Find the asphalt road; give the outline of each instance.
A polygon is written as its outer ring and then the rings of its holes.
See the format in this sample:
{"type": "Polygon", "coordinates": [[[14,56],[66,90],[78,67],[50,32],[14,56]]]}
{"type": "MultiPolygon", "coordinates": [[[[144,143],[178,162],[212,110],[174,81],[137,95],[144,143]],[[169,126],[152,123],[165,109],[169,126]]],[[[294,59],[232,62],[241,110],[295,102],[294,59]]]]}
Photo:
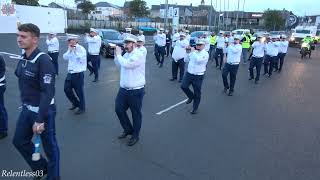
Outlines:
{"type": "MultiPolygon", "coordinates": [[[[157,113],[186,99],[177,82],[170,82],[171,70],[171,60],[166,57],[164,66],[161,70],[156,65],[152,46],[148,47],[146,70],[147,84],[143,107],[143,123],[140,142],[132,147],[127,147],[124,141],[120,141],[116,138],[122,131],[114,110],[114,102],[119,86],[119,73],[112,60],[103,58],[99,84],[92,83],[93,77],[85,76],[85,93],[87,110],[85,114],[78,116],[68,110],[70,106],[63,91],[63,85],[67,70],[67,63],[62,60],[62,54],[66,48],[65,38],[61,36],[60,67],[60,75],[57,79],[56,92],[57,115],[56,120],[57,137],[61,153],[61,176],[63,180],[123,180],[127,179],[138,180],[320,180],[320,110],[320,93],[320,55],[319,50],[314,52],[312,59],[301,60],[297,49],[290,48],[281,74],[276,73],[269,79],[263,76],[259,85],[248,81],[248,65],[241,65],[238,73],[234,97],[228,97],[222,93],[223,87],[221,75],[221,71],[215,69],[213,64],[209,62],[206,76],[203,85],[202,99],[198,115],[190,115],[191,105],[182,104],[158,116],[157,113]]],[[[27,165],[11,143],[13,137],[16,121],[20,112],[18,108],[20,104],[17,80],[13,73],[17,62],[5,55],[7,64],[7,90],[5,94],[6,105],[9,115],[9,136],[0,142],[0,171],[7,170],[19,171],[24,170],[30,171],[27,165]]],[[[20,54],[16,44],[15,35],[1,35],[0,51],[16,54],[20,54]]],[[[45,50],[43,37],[40,44],[41,49],[45,50]]],[[[0,179],[25,179],[23,178],[6,178],[0,175],[0,179]]]]}

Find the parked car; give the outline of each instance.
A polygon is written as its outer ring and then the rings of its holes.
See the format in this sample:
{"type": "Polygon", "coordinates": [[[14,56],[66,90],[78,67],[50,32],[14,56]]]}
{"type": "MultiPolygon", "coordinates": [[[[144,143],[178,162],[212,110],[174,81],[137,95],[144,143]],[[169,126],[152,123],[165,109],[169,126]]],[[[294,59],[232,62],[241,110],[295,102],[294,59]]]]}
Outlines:
{"type": "Polygon", "coordinates": [[[120,46],[124,51],[124,45],[123,38],[120,32],[116,30],[110,29],[98,29],[98,33],[102,40],[102,46],[101,44],[100,54],[105,57],[113,57],[114,55],[114,47],[115,45],[120,46]]]}
{"type": "Polygon", "coordinates": [[[141,26],[140,25],[139,30],[141,30],[145,32],[157,32],[157,29],[153,27],[145,26],[141,26]]]}
{"type": "Polygon", "coordinates": [[[191,47],[195,47],[196,43],[196,42],[198,39],[198,38],[202,37],[204,33],[207,33],[209,37],[210,33],[209,31],[195,31],[191,33],[190,36],[190,42],[189,42],[191,47]]]}

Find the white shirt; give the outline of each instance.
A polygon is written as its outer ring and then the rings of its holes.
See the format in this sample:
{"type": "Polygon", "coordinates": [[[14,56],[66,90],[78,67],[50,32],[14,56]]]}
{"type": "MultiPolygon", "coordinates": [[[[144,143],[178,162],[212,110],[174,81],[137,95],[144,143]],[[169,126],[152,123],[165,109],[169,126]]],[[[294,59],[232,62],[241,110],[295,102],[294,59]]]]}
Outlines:
{"type": "Polygon", "coordinates": [[[158,46],[162,47],[166,45],[166,35],[164,33],[160,34],[160,33],[156,35],[155,38],[155,42],[158,46]]]}
{"type": "Polygon", "coordinates": [[[91,55],[98,55],[100,54],[101,42],[102,41],[100,37],[101,36],[93,36],[95,37],[86,36],[86,41],[88,44],[88,53],[91,55]]]}
{"type": "Polygon", "coordinates": [[[222,49],[226,48],[225,47],[225,43],[226,41],[225,37],[219,36],[218,36],[216,40],[217,42],[217,48],[222,49]]]}
{"type": "Polygon", "coordinates": [[[180,40],[176,41],[172,55],[173,60],[177,62],[179,60],[185,58],[186,54],[186,47],[190,46],[189,45],[189,41],[186,39],[182,39],[184,40],[180,40]]]}
{"type": "Polygon", "coordinates": [[[142,35],[138,35],[137,38],[141,38],[143,41],[144,43],[145,41],[145,37],[142,33],[142,35]]]}
{"type": "Polygon", "coordinates": [[[186,38],[189,43],[191,38],[190,34],[187,34],[186,37],[186,38]]]}
{"type": "Polygon", "coordinates": [[[204,37],[205,43],[205,49],[208,53],[210,49],[210,37],[206,37],[205,39],[204,37]]]}
{"type": "Polygon", "coordinates": [[[227,59],[227,63],[234,64],[239,64],[241,59],[242,49],[242,45],[240,44],[230,44],[227,48],[227,52],[228,54],[227,59]]]}
{"type": "Polygon", "coordinates": [[[51,38],[53,39],[48,39],[47,38],[46,43],[48,47],[48,52],[59,52],[59,42],[57,38],[55,37],[51,38]]]}
{"type": "Polygon", "coordinates": [[[268,42],[266,45],[266,54],[273,57],[278,55],[278,54],[279,50],[278,52],[279,43],[277,42],[268,42]]]}
{"type": "Polygon", "coordinates": [[[253,57],[261,58],[264,57],[264,53],[266,49],[266,47],[265,43],[259,41],[255,41],[252,45],[253,49],[253,57]]]}
{"type": "Polygon", "coordinates": [[[227,43],[234,43],[234,37],[232,36],[230,36],[227,41],[229,42],[227,43]]]}
{"type": "Polygon", "coordinates": [[[188,54],[185,59],[186,62],[189,62],[187,72],[194,75],[202,75],[204,74],[206,70],[206,66],[209,58],[209,56],[208,52],[204,49],[201,51],[195,51],[188,54]]]}
{"type": "Polygon", "coordinates": [[[141,51],[136,48],[130,53],[126,52],[123,56],[119,55],[115,56],[114,60],[117,66],[120,67],[120,87],[125,88],[139,88],[144,86],[146,82],[145,79],[145,65],[146,61],[141,52],[141,51]]]}
{"type": "Polygon", "coordinates": [[[77,73],[86,71],[87,67],[87,53],[84,47],[78,44],[76,44],[76,47],[72,50],[71,51],[69,50],[65,53],[63,54],[63,58],[68,61],[68,72],[71,73],[77,73]]]}
{"type": "Polygon", "coordinates": [[[180,39],[180,34],[178,32],[176,33],[172,36],[172,47],[176,46],[175,45],[175,42],[180,39]]]}
{"type": "Polygon", "coordinates": [[[147,53],[147,49],[143,46],[139,47],[136,48],[143,54],[143,55],[146,60],[147,53]]]}
{"type": "Polygon", "coordinates": [[[279,53],[287,53],[288,49],[289,42],[287,41],[280,41],[279,44],[280,45],[279,48],[279,53]]]}

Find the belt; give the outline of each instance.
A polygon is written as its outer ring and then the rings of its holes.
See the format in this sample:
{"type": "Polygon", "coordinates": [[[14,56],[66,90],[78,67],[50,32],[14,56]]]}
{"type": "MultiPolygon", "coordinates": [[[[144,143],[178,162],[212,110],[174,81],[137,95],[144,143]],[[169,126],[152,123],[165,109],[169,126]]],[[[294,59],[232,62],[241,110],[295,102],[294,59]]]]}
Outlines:
{"type": "Polygon", "coordinates": [[[84,71],[79,72],[71,70],[70,70],[67,72],[71,74],[82,73],[84,71]]]}
{"type": "Polygon", "coordinates": [[[60,51],[58,51],[48,51],[48,53],[56,53],[60,51]]]}
{"type": "MultiPolygon", "coordinates": [[[[27,105],[28,104],[23,104],[28,110],[33,112],[38,113],[39,111],[39,107],[35,106],[27,105]]],[[[50,105],[53,105],[54,103],[54,98],[53,98],[50,103],[50,105]]]]}
{"type": "Polygon", "coordinates": [[[188,71],[189,74],[198,76],[206,74],[204,72],[200,73],[189,73],[188,71]]]}
{"type": "Polygon", "coordinates": [[[239,65],[239,63],[228,63],[227,61],[227,64],[232,65],[239,65]]]}
{"type": "Polygon", "coordinates": [[[130,90],[136,90],[144,88],[144,86],[141,86],[132,88],[126,87],[121,87],[124,89],[129,91],[130,90]]]}

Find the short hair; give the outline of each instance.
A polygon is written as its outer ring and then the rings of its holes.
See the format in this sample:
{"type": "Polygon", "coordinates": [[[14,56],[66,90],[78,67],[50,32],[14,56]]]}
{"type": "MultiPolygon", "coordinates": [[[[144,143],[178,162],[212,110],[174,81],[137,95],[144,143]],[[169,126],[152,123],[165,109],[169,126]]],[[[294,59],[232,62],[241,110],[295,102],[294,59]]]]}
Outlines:
{"type": "Polygon", "coordinates": [[[21,31],[25,32],[29,32],[35,36],[39,38],[40,36],[40,31],[39,27],[34,24],[30,23],[25,23],[27,24],[23,24],[18,27],[18,30],[21,31]]]}

